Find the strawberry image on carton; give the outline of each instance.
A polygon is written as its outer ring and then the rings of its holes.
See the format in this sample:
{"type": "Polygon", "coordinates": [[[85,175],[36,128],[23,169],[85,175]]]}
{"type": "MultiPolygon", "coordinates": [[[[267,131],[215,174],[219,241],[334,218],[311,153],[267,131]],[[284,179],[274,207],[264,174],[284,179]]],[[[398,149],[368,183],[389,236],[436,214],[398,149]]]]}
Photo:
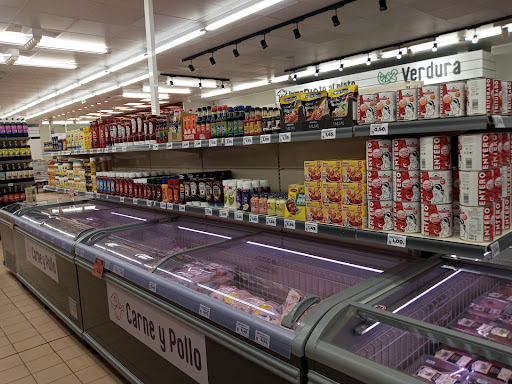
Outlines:
{"type": "Polygon", "coordinates": [[[320,202],[322,199],[322,182],[318,181],[307,181],[305,182],[304,183],[304,188],[306,201],[316,201],[320,202]]]}
{"type": "Polygon", "coordinates": [[[341,191],[342,203],[346,205],[367,205],[367,183],[341,183],[341,191]]]}
{"type": "Polygon", "coordinates": [[[342,182],[346,182],[350,183],[355,182],[366,182],[366,160],[342,160],[342,182]]]}
{"type": "Polygon", "coordinates": [[[342,160],[323,160],[322,163],[322,182],[340,182],[342,177],[342,160]]]}
{"type": "Polygon", "coordinates": [[[327,203],[323,205],[324,207],[324,222],[327,224],[339,225],[343,225],[342,207],[342,203],[327,203]]]}
{"type": "Polygon", "coordinates": [[[312,202],[308,201],[307,203],[306,201],[306,219],[307,221],[311,221],[323,223],[324,221],[324,211],[323,204],[320,202],[312,202]]]}
{"type": "Polygon", "coordinates": [[[366,206],[343,205],[342,208],[343,222],[343,226],[348,227],[362,229],[366,229],[368,226],[368,211],[366,206]]]}
{"type": "Polygon", "coordinates": [[[322,163],[319,159],[314,161],[305,161],[304,164],[304,171],[305,181],[321,181],[322,179],[322,163]]]}
{"type": "Polygon", "coordinates": [[[341,183],[322,183],[322,202],[325,203],[338,203],[342,202],[342,200],[341,183]]]}

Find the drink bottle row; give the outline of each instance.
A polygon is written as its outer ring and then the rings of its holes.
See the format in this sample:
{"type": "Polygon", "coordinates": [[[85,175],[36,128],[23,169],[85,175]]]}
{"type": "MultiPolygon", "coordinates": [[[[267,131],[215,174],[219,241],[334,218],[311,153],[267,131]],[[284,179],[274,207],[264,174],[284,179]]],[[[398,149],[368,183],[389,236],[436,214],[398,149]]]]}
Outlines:
{"type": "Polygon", "coordinates": [[[0,188],[0,207],[2,207],[16,202],[20,202],[26,200],[26,195],[24,187],[15,186],[13,187],[4,187],[0,188]]]}
{"type": "Polygon", "coordinates": [[[6,183],[17,182],[30,181],[34,179],[34,171],[31,163],[15,163],[11,164],[3,164],[0,169],[0,183],[6,183]]]}
{"type": "Polygon", "coordinates": [[[7,160],[22,160],[31,159],[31,147],[29,146],[27,141],[4,141],[0,143],[0,160],[4,161],[7,160]]]}
{"type": "Polygon", "coordinates": [[[28,137],[28,125],[26,121],[17,119],[17,120],[12,119],[12,120],[7,119],[6,121],[0,121],[0,137],[4,138],[7,137],[28,137]]]}

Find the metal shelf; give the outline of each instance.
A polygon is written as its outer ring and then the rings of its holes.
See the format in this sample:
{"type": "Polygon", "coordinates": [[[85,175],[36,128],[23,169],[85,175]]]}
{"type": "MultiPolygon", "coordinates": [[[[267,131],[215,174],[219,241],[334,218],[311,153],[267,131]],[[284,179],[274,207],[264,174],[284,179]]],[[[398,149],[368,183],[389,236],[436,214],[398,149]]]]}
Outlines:
{"type": "Polygon", "coordinates": [[[30,137],[26,136],[22,137],[0,137],[0,141],[26,141],[30,140],[30,137]]]}
{"type": "Polygon", "coordinates": [[[14,160],[0,160],[0,165],[3,164],[21,163],[29,163],[33,161],[32,159],[28,159],[18,160],[12,159],[14,160]]]}
{"type": "Polygon", "coordinates": [[[0,183],[0,188],[4,187],[17,186],[21,186],[29,184],[35,184],[35,179],[31,179],[33,180],[17,182],[5,183],[0,183]]]}

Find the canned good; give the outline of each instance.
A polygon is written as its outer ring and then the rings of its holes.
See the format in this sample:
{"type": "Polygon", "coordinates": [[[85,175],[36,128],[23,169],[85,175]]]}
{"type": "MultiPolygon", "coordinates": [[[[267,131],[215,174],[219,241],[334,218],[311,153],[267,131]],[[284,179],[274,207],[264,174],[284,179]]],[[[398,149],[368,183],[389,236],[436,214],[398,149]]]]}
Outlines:
{"type": "Polygon", "coordinates": [[[502,165],[506,165],[510,164],[511,160],[510,153],[510,133],[508,132],[504,132],[506,133],[502,133],[502,165]]]}
{"type": "Polygon", "coordinates": [[[461,135],[458,137],[459,159],[459,169],[463,171],[484,170],[492,168],[494,154],[493,135],[489,133],[484,133],[482,134],[461,135]]]}
{"type": "Polygon", "coordinates": [[[494,167],[500,167],[502,164],[502,137],[501,133],[493,133],[492,136],[493,140],[492,144],[493,148],[492,165],[494,167]]]}
{"type": "Polygon", "coordinates": [[[367,176],[368,184],[368,200],[392,200],[393,198],[392,194],[393,188],[393,176],[392,171],[368,171],[368,178],[367,176]]]}
{"type": "Polygon", "coordinates": [[[467,81],[466,86],[467,104],[467,115],[489,114],[493,113],[494,92],[493,87],[494,80],[490,78],[480,78],[478,79],[471,79],[467,81]]]}
{"type": "Polygon", "coordinates": [[[429,136],[420,138],[420,148],[421,170],[448,170],[452,168],[451,155],[451,139],[447,136],[429,136]]]}
{"type": "Polygon", "coordinates": [[[452,202],[453,225],[453,232],[455,233],[459,233],[460,231],[460,205],[458,201],[453,201],[455,202],[452,202]]]}
{"type": "Polygon", "coordinates": [[[424,86],[419,89],[418,100],[418,119],[425,119],[440,118],[440,87],[437,85],[427,85],[429,86],[424,86]]]}
{"type": "Polygon", "coordinates": [[[494,201],[494,234],[499,237],[502,233],[504,224],[504,218],[503,203],[501,199],[499,199],[494,201]]]}
{"type": "Polygon", "coordinates": [[[452,191],[453,200],[458,200],[460,195],[460,183],[459,172],[458,168],[454,167],[452,169],[452,185],[453,193],[452,191]]]}
{"type": "Polygon", "coordinates": [[[501,114],[502,112],[502,104],[503,100],[502,93],[502,81],[495,79],[493,79],[493,104],[492,113],[497,114],[501,114]]]}
{"type": "Polygon", "coordinates": [[[358,100],[358,124],[369,124],[375,122],[375,94],[367,94],[365,95],[359,95],[358,100]]]}
{"type": "Polygon", "coordinates": [[[397,121],[410,120],[414,120],[418,119],[418,113],[417,109],[418,103],[418,88],[412,88],[410,89],[404,89],[397,92],[397,121]]]}
{"type": "Polygon", "coordinates": [[[503,165],[501,168],[501,186],[502,186],[500,198],[502,198],[510,196],[510,180],[508,179],[509,173],[508,168],[509,170],[510,165],[503,165]]]}
{"type": "Polygon", "coordinates": [[[378,230],[393,230],[393,201],[369,201],[368,206],[368,228],[378,230]]]}
{"type": "Polygon", "coordinates": [[[493,170],[481,170],[483,171],[467,172],[459,172],[460,182],[460,191],[459,200],[462,206],[485,206],[492,205],[494,201],[494,175],[493,170]]]}
{"type": "Polygon", "coordinates": [[[392,170],[391,140],[382,139],[380,140],[368,140],[366,144],[366,148],[367,170],[392,170]]]}
{"type": "Polygon", "coordinates": [[[494,190],[494,199],[495,201],[502,198],[502,187],[503,181],[502,183],[501,167],[499,167],[493,169],[494,187],[493,192],[494,190]]]}
{"type": "Polygon", "coordinates": [[[391,122],[396,121],[396,92],[380,92],[375,95],[376,109],[376,116],[375,118],[376,122],[391,122]]]}
{"type": "Polygon", "coordinates": [[[483,242],[493,241],[494,237],[494,210],[493,205],[482,207],[469,207],[461,205],[460,208],[460,239],[468,241],[483,242]]]}
{"type": "Polygon", "coordinates": [[[404,201],[419,202],[421,199],[421,194],[420,171],[393,171],[393,201],[404,201]]]}
{"type": "Polygon", "coordinates": [[[442,238],[451,237],[453,234],[453,223],[452,204],[422,204],[422,235],[432,237],[438,237],[442,238]]]}
{"type": "Polygon", "coordinates": [[[442,103],[441,101],[440,109],[441,117],[451,117],[464,116],[466,111],[465,98],[465,82],[453,82],[441,84],[440,96],[442,103]]]}
{"type": "Polygon", "coordinates": [[[502,197],[503,211],[503,230],[509,230],[511,226],[511,221],[510,223],[511,217],[511,198],[509,197],[504,197],[503,199],[502,197]]]}
{"type": "Polygon", "coordinates": [[[415,138],[403,138],[399,139],[395,139],[392,141],[393,151],[393,170],[418,170],[420,166],[419,159],[420,146],[419,145],[419,139],[415,138]]]}
{"type": "Polygon", "coordinates": [[[429,204],[447,204],[453,202],[452,185],[452,173],[451,169],[446,171],[421,171],[421,190],[422,188],[421,199],[422,203],[429,204]]]}
{"type": "Polygon", "coordinates": [[[420,202],[394,202],[393,207],[394,226],[394,230],[398,232],[409,233],[416,233],[420,232],[421,213],[420,212],[420,202]]]}

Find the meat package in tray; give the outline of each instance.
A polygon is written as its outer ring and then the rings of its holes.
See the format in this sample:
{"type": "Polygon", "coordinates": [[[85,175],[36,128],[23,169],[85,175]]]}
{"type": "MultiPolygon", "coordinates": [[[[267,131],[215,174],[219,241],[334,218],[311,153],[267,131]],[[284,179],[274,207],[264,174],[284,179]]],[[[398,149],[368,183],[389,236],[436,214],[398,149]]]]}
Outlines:
{"type": "Polygon", "coordinates": [[[468,313],[465,313],[452,324],[451,328],[465,333],[490,340],[502,344],[512,346],[512,326],[498,321],[495,322],[483,319],[477,316],[472,315],[468,313]]]}
{"type": "Polygon", "coordinates": [[[465,384],[464,380],[468,374],[468,370],[464,369],[453,363],[432,356],[424,355],[412,366],[415,367],[413,375],[414,376],[426,382],[442,384],[465,384]]]}
{"type": "Polygon", "coordinates": [[[472,315],[476,316],[492,321],[498,320],[505,310],[509,303],[506,301],[488,296],[480,296],[469,305],[468,313],[472,315]]]}

